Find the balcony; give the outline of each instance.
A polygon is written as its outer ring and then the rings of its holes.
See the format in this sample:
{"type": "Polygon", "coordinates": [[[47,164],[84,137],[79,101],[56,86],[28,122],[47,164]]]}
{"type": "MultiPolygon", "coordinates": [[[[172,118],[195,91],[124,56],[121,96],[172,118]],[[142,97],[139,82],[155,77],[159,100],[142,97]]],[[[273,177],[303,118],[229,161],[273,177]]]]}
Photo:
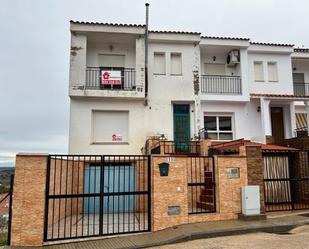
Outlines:
{"type": "Polygon", "coordinates": [[[309,96],[309,83],[294,83],[293,85],[294,91],[294,95],[299,96],[309,96]]]}
{"type": "Polygon", "coordinates": [[[200,80],[201,78],[201,91],[203,94],[226,95],[240,95],[242,94],[242,90],[241,77],[239,76],[235,76],[215,75],[201,75],[200,80]]]}
{"type": "Polygon", "coordinates": [[[86,89],[103,90],[114,90],[133,91],[137,91],[136,82],[136,72],[134,68],[111,68],[91,67],[87,67],[86,72],[86,86],[85,84],[86,89]],[[106,74],[106,79],[105,77],[106,74]]]}

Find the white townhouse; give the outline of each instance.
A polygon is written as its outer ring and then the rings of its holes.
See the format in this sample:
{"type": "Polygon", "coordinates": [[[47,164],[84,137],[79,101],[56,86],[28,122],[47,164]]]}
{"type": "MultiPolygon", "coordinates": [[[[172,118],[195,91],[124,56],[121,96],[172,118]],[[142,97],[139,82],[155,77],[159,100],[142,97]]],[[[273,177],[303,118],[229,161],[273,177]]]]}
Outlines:
{"type": "Polygon", "coordinates": [[[286,138],[294,137],[298,118],[306,126],[309,109],[309,83],[309,49],[294,49],[293,45],[251,42],[248,38],[218,37],[203,36],[195,32],[161,31],[149,31],[148,42],[145,42],[145,25],[96,23],[71,21],[70,81],[69,85],[70,107],[69,153],[82,154],[140,154],[147,138],[163,134],[168,140],[181,141],[188,141],[195,138],[203,128],[207,130],[210,139],[226,141],[243,138],[258,142],[279,144],[286,138]],[[145,60],[145,44],[148,52],[145,60]],[[147,60],[148,74],[144,66],[147,60]]]}

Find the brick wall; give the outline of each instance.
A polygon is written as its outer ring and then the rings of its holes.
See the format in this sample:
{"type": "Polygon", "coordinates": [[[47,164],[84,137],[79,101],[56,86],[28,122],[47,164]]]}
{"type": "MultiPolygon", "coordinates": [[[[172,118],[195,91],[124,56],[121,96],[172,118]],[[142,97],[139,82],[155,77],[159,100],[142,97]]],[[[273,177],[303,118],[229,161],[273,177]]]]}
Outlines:
{"type": "Polygon", "coordinates": [[[12,208],[12,215],[11,246],[41,246],[43,242],[44,220],[45,194],[46,171],[48,155],[44,154],[18,154],[16,157],[15,173],[12,208]]]}
{"type": "Polygon", "coordinates": [[[160,176],[159,168],[159,164],[167,161],[168,157],[164,156],[152,156],[152,217],[152,230],[155,231],[176,225],[183,224],[188,222],[188,214],[187,191],[187,169],[188,157],[173,157],[173,162],[170,163],[169,172],[169,176],[160,176]],[[168,215],[167,211],[169,206],[180,206],[180,215],[168,215]]]}
{"type": "MultiPolygon", "coordinates": [[[[305,151],[299,151],[301,152],[297,153],[293,156],[291,161],[292,165],[292,171],[290,176],[293,177],[300,179],[307,178],[309,178],[309,169],[308,165],[309,159],[309,152],[305,151]]],[[[295,191],[294,198],[295,202],[300,204],[305,203],[309,203],[309,183],[308,179],[303,181],[295,181],[294,183],[294,187],[295,191]]]]}
{"type": "Polygon", "coordinates": [[[241,212],[241,186],[247,185],[247,175],[246,158],[243,156],[215,156],[215,163],[216,189],[216,203],[217,209],[216,213],[200,214],[188,214],[188,207],[189,203],[188,196],[188,189],[187,185],[188,181],[187,176],[188,178],[187,170],[189,162],[189,158],[185,157],[172,157],[170,161],[170,170],[168,176],[160,176],[158,163],[167,162],[168,157],[164,156],[152,156],[152,230],[154,231],[181,224],[208,221],[232,219],[236,219],[239,212],[241,212]],[[228,179],[227,169],[231,167],[238,167],[240,170],[240,177],[235,179],[228,179]],[[168,215],[168,206],[178,206],[180,209],[180,214],[176,215],[168,215]]]}
{"type": "Polygon", "coordinates": [[[264,179],[263,162],[262,155],[261,146],[241,146],[240,153],[244,153],[247,159],[248,184],[249,185],[259,185],[260,187],[260,202],[261,212],[263,213],[265,212],[264,191],[264,179]]]}
{"type": "Polygon", "coordinates": [[[267,135],[266,138],[266,144],[274,144],[274,140],[273,136],[269,135],[267,135]]]}
{"type": "Polygon", "coordinates": [[[307,137],[297,137],[289,139],[285,139],[284,141],[284,145],[290,147],[299,149],[304,150],[309,150],[309,136],[305,136],[307,137]]]}
{"type": "Polygon", "coordinates": [[[241,213],[241,187],[248,184],[247,177],[246,158],[242,156],[215,156],[215,166],[216,188],[216,213],[212,213],[201,215],[188,215],[188,223],[210,221],[222,220],[237,219],[238,213],[241,213]],[[233,179],[228,178],[227,170],[231,167],[235,167],[239,168],[240,172],[240,177],[233,179]]]}
{"type": "MultiPolygon", "coordinates": [[[[189,203],[188,196],[188,167],[192,162],[190,157],[182,156],[177,156],[171,157],[159,155],[153,155],[151,161],[151,179],[152,231],[160,230],[169,227],[187,223],[232,219],[237,219],[237,214],[241,212],[241,187],[248,184],[247,163],[257,164],[259,156],[256,149],[250,148],[245,151],[248,157],[242,156],[215,156],[216,202],[216,213],[189,215],[188,212],[189,203]],[[170,162],[170,168],[169,175],[165,177],[160,175],[159,166],[163,162],[170,162]],[[228,178],[228,170],[230,167],[239,168],[240,172],[239,178],[228,178]],[[169,214],[168,209],[175,206],[179,208],[180,214],[169,214]]],[[[16,167],[13,200],[12,239],[12,245],[35,246],[41,246],[43,241],[46,173],[48,155],[18,155],[16,161],[16,167]]],[[[83,176],[80,175],[84,167],[83,163],[67,161],[62,161],[62,170],[58,160],[52,160],[51,164],[55,165],[56,172],[51,169],[51,175],[56,175],[56,181],[52,180],[50,184],[50,192],[63,194],[68,193],[77,193],[83,191],[83,176]],[[60,180],[69,182],[66,187],[60,189],[60,180]],[[72,166],[78,166],[80,173],[72,173],[72,166]],[[79,183],[78,187],[75,185],[79,183]]],[[[137,182],[138,188],[143,189],[146,185],[146,179],[140,176],[145,176],[145,171],[141,170],[137,170],[138,180],[137,182]]],[[[55,216],[58,220],[66,216],[67,214],[64,208],[60,205],[60,212],[55,216]]],[[[74,205],[73,212],[81,212],[74,205]]],[[[145,211],[138,204],[139,211],[145,211]]],[[[138,163],[143,164],[146,162],[142,160],[138,163]]]]}

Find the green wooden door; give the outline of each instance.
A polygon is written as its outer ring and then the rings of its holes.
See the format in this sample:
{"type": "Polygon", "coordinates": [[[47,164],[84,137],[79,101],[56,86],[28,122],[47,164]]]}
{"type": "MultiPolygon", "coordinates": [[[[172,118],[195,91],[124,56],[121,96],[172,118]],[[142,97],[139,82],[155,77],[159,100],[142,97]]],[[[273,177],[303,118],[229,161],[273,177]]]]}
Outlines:
{"type": "Polygon", "coordinates": [[[175,148],[175,152],[189,152],[190,150],[190,106],[186,104],[175,104],[173,105],[174,121],[174,136],[175,148]]]}

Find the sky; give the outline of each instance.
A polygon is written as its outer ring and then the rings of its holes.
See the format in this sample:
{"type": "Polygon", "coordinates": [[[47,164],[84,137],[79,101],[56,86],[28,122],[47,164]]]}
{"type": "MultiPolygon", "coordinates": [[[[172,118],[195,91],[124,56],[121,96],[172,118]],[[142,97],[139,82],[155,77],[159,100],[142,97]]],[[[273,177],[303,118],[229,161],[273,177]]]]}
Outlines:
{"type": "MultiPolygon", "coordinates": [[[[70,37],[69,20],[144,24],[145,17],[145,1],[138,0],[5,0],[0,0],[0,167],[14,165],[15,154],[19,152],[33,152],[68,153],[69,103],[68,90],[70,37]]],[[[247,37],[253,41],[264,42],[273,42],[294,44],[298,47],[309,47],[309,0],[303,0],[178,0],[151,0],[150,5],[150,18],[149,22],[151,30],[177,30],[202,32],[203,35],[247,37]]]]}

